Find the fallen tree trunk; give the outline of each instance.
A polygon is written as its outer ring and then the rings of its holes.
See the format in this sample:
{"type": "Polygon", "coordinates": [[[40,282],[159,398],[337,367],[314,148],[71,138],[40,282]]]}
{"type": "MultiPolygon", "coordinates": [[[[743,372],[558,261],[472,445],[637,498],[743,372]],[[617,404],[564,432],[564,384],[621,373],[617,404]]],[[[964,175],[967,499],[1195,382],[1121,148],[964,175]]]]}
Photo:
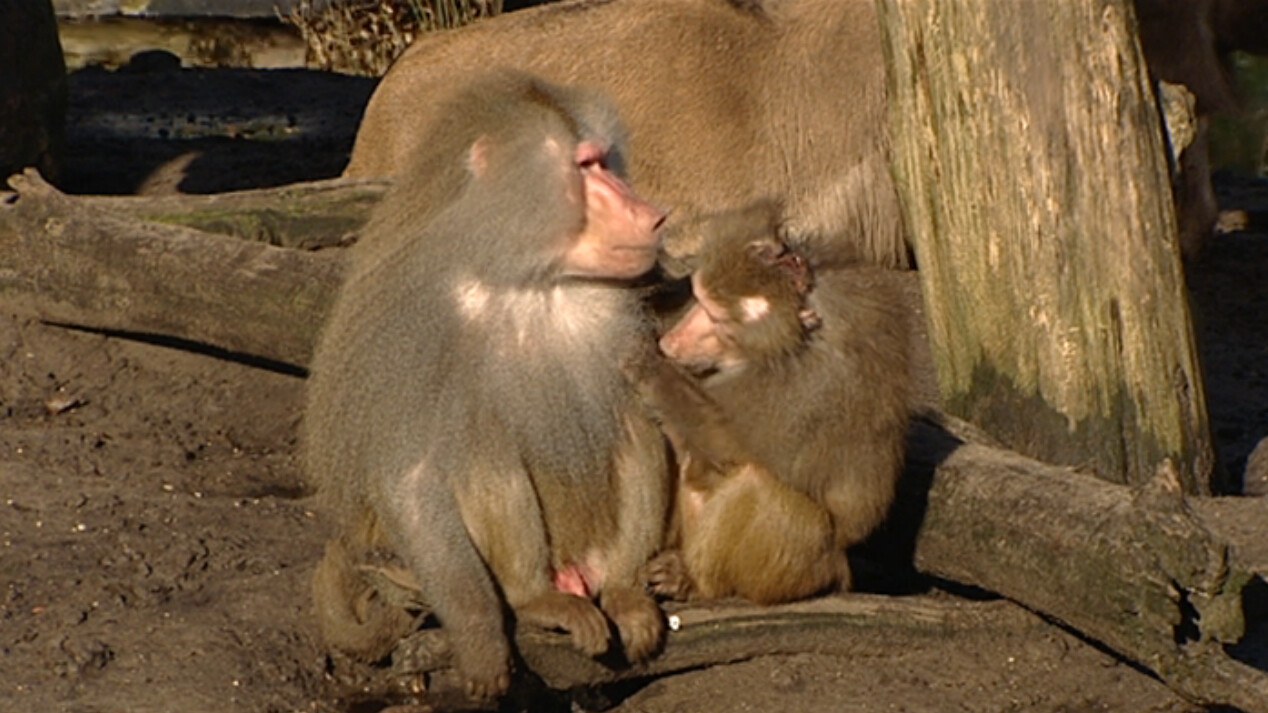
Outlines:
{"type": "Polygon", "coordinates": [[[173,337],[291,365],[306,365],[319,329],[342,277],[344,264],[336,252],[304,252],[130,217],[102,208],[103,200],[66,197],[30,171],[9,180],[17,192],[0,203],[0,292],[7,308],[48,321],[91,329],[173,337]]]}
{"type": "MultiPolygon", "coordinates": [[[[770,607],[733,602],[675,608],[679,629],[669,632],[663,652],[644,663],[628,667],[608,666],[579,652],[566,635],[520,626],[516,633],[516,646],[529,669],[549,687],[556,690],[587,688],[624,680],[653,678],[714,665],[735,663],[763,656],[809,652],[876,661],[899,652],[954,641],[969,649],[984,646],[1006,634],[1028,635],[1049,626],[1044,620],[1006,600],[976,602],[946,597],[896,597],[854,594],[770,607]]],[[[404,641],[393,657],[393,670],[401,675],[429,672],[428,703],[441,710],[469,706],[459,681],[450,670],[450,653],[444,636],[436,629],[427,629],[404,641]]]]}
{"type": "Polygon", "coordinates": [[[1064,624],[1150,670],[1184,697],[1208,705],[1232,705],[1247,711],[1268,712],[1268,673],[1229,658],[1223,646],[1240,641],[1246,631],[1243,591],[1255,576],[1234,564],[1228,541],[1214,535],[1191,512],[1174,466],[1166,462],[1143,489],[1114,484],[1065,468],[1045,464],[1009,451],[978,444],[935,443],[939,435],[926,427],[923,447],[913,450],[904,502],[909,517],[914,514],[920,530],[912,535],[915,566],[922,572],[987,589],[1064,624]]]}
{"type": "MultiPolygon", "coordinates": [[[[907,558],[923,572],[994,591],[1072,628],[1153,671],[1176,690],[1194,700],[1268,713],[1268,676],[1225,655],[1222,646],[1242,636],[1242,591],[1250,577],[1230,566],[1227,544],[1192,519],[1170,470],[1144,490],[1115,485],[983,445],[959,445],[936,437],[939,432],[925,425],[912,456],[901,521],[909,522],[907,558]]],[[[6,306],[47,320],[96,329],[168,335],[298,365],[306,364],[318,330],[344,271],[339,251],[303,252],[132,218],[103,207],[114,202],[63,196],[31,174],[13,179],[18,193],[0,203],[0,290],[6,306]]],[[[640,672],[577,664],[569,646],[549,637],[524,640],[523,656],[547,680],[558,687],[606,682],[620,676],[653,675],[775,651],[824,649],[819,637],[803,637],[806,610],[777,608],[735,619],[720,617],[707,624],[717,635],[674,635],[661,661],[640,672]]],[[[860,614],[816,612],[853,636],[878,622],[860,614]]]]}
{"type": "Polygon", "coordinates": [[[264,189],[198,195],[82,197],[77,200],[83,205],[139,219],[193,228],[207,232],[225,234],[278,246],[309,250],[340,245],[360,229],[390,184],[387,180],[338,178],[264,189]]]}

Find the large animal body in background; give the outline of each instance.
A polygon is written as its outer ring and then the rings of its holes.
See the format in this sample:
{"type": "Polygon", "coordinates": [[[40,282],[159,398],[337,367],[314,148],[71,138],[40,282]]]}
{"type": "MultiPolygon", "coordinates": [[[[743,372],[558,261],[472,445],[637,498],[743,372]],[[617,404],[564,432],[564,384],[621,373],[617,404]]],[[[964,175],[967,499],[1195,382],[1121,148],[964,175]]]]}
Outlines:
{"type": "MultiPolygon", "coordinates": [[[[597,85],[613,96],[631,132],[631,183],[649,199],[671,209],[665,247],[670,267],[698,253],[701,215],[743,208],[759,198],[782,201],[781,232],[792,244],[826,263],[859,260],[887,267],[909,267],[912,261],[888,164],[888,129],[885,67],[874,0],[576,0],[509,13],[459,29],[421,36],[392,66],[369,103],[346,174],[354,176],[391,175],[422,138],[418,131],[468,73],[499,65],[528,70],[558,81],[597,85]]],[[[1176,189],[1182,244],[1187,255],[1198,254],[1215,221],[1216,208],[1208,174],[1205,116],[1235,104],[1225,60],[1230,50],[1264,51],[1268,42],[1268,3],[1264,0],[1135,0],[1146,57],[1155,77],[1185,84],[1197,98],[1198,135],[1181,157],[1176,189]]]]}

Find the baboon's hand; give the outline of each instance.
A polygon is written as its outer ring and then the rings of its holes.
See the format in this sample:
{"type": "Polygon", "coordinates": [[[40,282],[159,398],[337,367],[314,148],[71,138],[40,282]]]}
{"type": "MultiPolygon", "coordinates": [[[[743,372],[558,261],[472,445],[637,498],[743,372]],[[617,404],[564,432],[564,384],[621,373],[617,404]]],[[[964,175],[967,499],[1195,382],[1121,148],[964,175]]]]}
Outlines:
{"type": "Polygon", "coordinates": [[[658,651],[663,641],[665,626],[663,614],[653,598],[639,587],[627,587],[605,591],[601,598],[601,606],[619,630],[625,655],[630,662],[645,660],[658,651]]]}

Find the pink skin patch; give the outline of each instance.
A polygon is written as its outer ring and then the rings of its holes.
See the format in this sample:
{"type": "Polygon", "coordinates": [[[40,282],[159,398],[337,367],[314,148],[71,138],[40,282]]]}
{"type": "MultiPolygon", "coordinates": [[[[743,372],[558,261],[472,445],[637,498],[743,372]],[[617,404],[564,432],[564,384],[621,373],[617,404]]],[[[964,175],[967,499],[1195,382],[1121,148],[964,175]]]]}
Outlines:
{"type": "Polygon", "coordinates": [[[583,141],[577,147],[575,161],[580,166],[601,162],[607,153],[606,149],[598,143],[591,141],[583,141]]]}
{"type": "MultiPolygon", "coordinates": [[[[680,320],[661,337],[658,347],[665,356],[687,369],[698,373],[714,369],[725,371],[741,365],[742,361],[730,341],[734,331],[734,325],[725,308],[713,300],[704,287],[698,273],[692,276],[692,288],[697,301],[680,320]]],[[[770,306],[768,301],[761,297],[745,298],[743,321],[748,322],[761,318],[769,312],[770,306]]]]}
{"type": "Polygon", "coordinates": [[[592,598],[595,593],[591,578],[587,576],[584,565],[569,564],[552,572],[552,581],[555,588],[561,592],[571,594],[588,599],[592,598]]]}
{"type": "Polygon", "coordinates": [[[648,271],[654,265],[659,244],[659,228],[666,215],[637,196],[623,180],[604,165],[605,148],[589,140],[577,146],[574,160],[583,182],[585,209],[585,228],[564,255],[565,273],[574,276],[625,279],[636,277],[648,271]]]}

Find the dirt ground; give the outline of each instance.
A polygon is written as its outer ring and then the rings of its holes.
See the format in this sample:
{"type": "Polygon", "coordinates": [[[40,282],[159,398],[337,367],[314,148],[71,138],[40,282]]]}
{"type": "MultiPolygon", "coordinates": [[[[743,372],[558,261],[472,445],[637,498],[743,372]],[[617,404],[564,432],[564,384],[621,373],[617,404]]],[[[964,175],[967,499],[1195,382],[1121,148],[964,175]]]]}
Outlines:
{"type": "MultiPolygon", "coordinates": [[[[41,324],[15,316],[0,306],[0,711],[115,713],[247,711],[257,713],[301,711],[373,713],[392,702],[379,688],[361,691],[323,656],[311,617],[307,581],[328,530],[298,469],[296,438],[304,380],[300,377],[158,345],[41,324]]],[[[343,164],[369,81],[300,72],[221,72],[81,73],[72,78],[71,151],[63,184],[71,190],[115,193],[223,190],[335,175],[343,164]]],[[[1075,635],[1031,617],[1035,625],[957,634],[916,647],[871,646],[863,656],[781,655],[700,670],[606,692],[621,711],[907,711],[1182,712],[1198,710],[1145,673],[1075,635]]],[[[1214,428],[1225,466],[1240,474],[1252,449],[1268,432],[1268,233],[1252,219],[1249,231],[1223,236],[1190,272],[1214,428]]],[[[1268,182],[1226,178],[1219,182],[1226,206],[1268,210],[1268,182]]],[[[1264,507],[1247,507],[1247,517],[1226,524],[1247,541],[1268,542],[1264,507]]],[[[555,701],[558,710],[597,708],[598,696],[555,701]]],[[[1263,494],[1262,474],[1249,477],[1246,489],[1263,494]]],[[[945,600],[953,595],[932,588],[914,596],[945,600]]]]}

